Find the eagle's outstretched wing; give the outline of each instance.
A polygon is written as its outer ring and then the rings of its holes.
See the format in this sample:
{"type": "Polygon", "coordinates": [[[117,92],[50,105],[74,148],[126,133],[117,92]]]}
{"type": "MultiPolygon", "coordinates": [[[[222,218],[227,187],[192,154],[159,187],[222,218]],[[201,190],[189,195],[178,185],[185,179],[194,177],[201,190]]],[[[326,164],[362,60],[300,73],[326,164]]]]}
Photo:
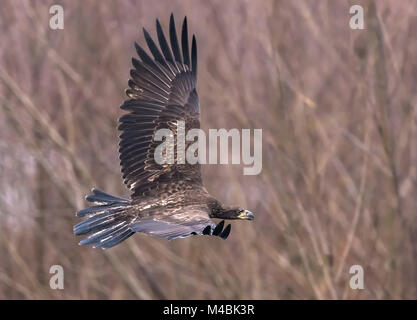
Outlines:
{"type": "Polygon", "coordinates": [[[186,130],[200,127],[199,116],[199,101],[196,89],[197,77],[197,50],[195,37],[193,35],[190,55],[188,39],[187,20],[184,19],[181,36],[181,50],[178,42],[173,15],[171,15],[169,30],[170,46],[157,19],[156,23],[157,35],[160,49],[152,39],[147,31],[143,29],[146,42],[153,57],[150,56],[135,42],[136,50],[141,60],[132,59],[134,69],[130,71],[131,78],[128,83],[130,88],[125,91],[129,98],[120,108],[130,111],[120,118],[119,130],[121,130],[119,149],[124,182],[132,192],[132,199],[145,195],[158,189],[158,193],[167,192],[175,192],[180,184],[201,185],[200,164],[159,164],[155,161],[154,154],[156,148],[162,141],[154,141],[155,132],[160,129],[170,129],[177,144],[177,121],[184,121],[186,130]]]}
{"type": "Polygon", "coordinates": [[[221,221],[217,226],[213,221],[208,218],[208,209],[206,206],[198,205],[189,205],[189,206],[173,209],[170,213],[170,210],[165,211],[163,215],[151,215],[147,218],[141,219],[136,222],[133,222],[130,227],[132,231],[145,233],[156,236],[163,237],[169,240],[188,237],[194,235],[212,235],[219,236],[225,239],[228,237],[231,227],[229,224],[223,231],[224,221],[221,221]]]}
{"type": "Polygon", "coordinates": [[[79,243],[82,245],[91,244],[95,247],[106,249],[114,246],[127,239],[136,232],[142,232],[154,236],[158,236],[171,240],[179,238],[185,238],[194,235],[211,235],[218,236],[224,239],[228,237],[231,227],[230,223],[224,230],[224,220],[216,225],[208,216],[208,210],[206,206],[202,205],[190,205],[183,207],[173,207],[165,208],[164,212],[159,212],[160,208],[155,208],[156,213],[152,213],[153,209],[147,209],[147,217],[144,218],[137,215],[137,211],[136,207],[131,205],[131,200],[126,199],[114,196],[97,189],[93,189],[91,194],[85,200],[96,204],[88,208],[77,211],[77,216],[86,219],[79,223],[74,228],[75,235],[89,235],[79,243]]]}

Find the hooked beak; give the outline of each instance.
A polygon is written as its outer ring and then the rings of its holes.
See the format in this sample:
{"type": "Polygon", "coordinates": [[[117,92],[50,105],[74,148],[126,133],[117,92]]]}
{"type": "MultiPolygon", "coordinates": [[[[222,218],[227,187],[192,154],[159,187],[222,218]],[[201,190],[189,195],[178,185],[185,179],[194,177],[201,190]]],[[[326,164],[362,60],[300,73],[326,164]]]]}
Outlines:
{"type": "Polygon", "coordinates": [[[243,210],[237,217],[238,219],[247,220],[254,220],[254,214],[251,212],[247,210],[243,210]]]}

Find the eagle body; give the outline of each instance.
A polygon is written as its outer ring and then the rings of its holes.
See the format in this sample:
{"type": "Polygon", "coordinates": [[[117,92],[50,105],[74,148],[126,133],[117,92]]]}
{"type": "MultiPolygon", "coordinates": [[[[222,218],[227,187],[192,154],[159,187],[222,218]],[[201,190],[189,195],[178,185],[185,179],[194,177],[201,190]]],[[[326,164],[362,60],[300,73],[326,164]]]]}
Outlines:
{"type": "MultiPolygon", "coordinates": [[[[169,27],[168,41],[157,19],[156,26],[159,48],[146,30],[143,31],[151,56],[135,42],[136,50],[140,59],[132,58],[133,68],[130,72],[130,78],[126,92],[128,98],[120,108],[128,112],[119,119],[120,140],[119,147],[121,169],[125,185],[131,190],[131,199],[120,198],[96,189],[85,199],[95,205],[77,212],[77,216],[85,219],[74,227],[74,234],[79,235],[89,235],[79,244],[91,244],[95,247],[110,248],[125,240],[136,232],[162,237],[169,240],[197,235],[214,235],[226,239],[230,232],[231,224],[224,228],[224,220],[216,225],[211,218],[253,220],[253,213],[236,208],[225,207],[208,193],[203,185],[200,164],[190,164],[180,157],[176,147],[179,133],[178,124],[185,123],[185,132],[200,128],[200,107],[197,89],[197,48],[195,36],[192,37],[191,54],[189,48],[187,19],[182,23],[181,42],[178,41],[173,15],[171,15],[169,27]],[[175,143],[173,152],[177,161],[173,163],[162,163],[155,160],[155,151],[161,142],[154,138],[159,129],[167,129],[172,133],[175,143]]],[[[193,142],[187,141],[183,147],[187,148],[193,142]]]]}

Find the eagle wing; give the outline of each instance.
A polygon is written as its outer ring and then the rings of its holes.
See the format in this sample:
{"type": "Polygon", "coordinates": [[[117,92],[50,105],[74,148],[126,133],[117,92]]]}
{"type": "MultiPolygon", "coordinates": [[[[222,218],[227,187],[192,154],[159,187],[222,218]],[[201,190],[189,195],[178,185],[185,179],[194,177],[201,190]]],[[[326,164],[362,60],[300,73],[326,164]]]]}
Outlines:
{"type": "Polygon", "coordinates": [[[179,188],[173,185],[202,185],[200,164],[160,164],[155,161],[155,150],[162,141],[154,141],[156,131],[160,129],[170,129],[177,147],[177,127],[178,121],[184,121],[186,130],[200,127],[199,116],[199,101],[196,88],[197,78],[197,50],[195,37],[192,38],[191,57],[189,52],[187,22],[186,17],[183,23],[181,37],[181,50],[178,42],[173,15],[171,15],[169,33],[171,46],[169,46],[158,19],[156,23],[157,35],[160,48],[154,42],[147,31],[143,29],[144,35],[152,57],[147,54],[139,45],[135,43],[136,50],[141,60],[131,59],[134,67],[130,72],[131,78],[128,83],[130,88],[125,91],[129,98],[120,108],[130,111],[119,119],[120,124],[118,129],[122,131],[119,144],[120,160],[124,182],[132,192],[132,199],[138,198],[154,192],[174,192],[179,188]]]}
{"type": "Polygon", "coordinates": [[[178,238],[185,238],[194,235],[213,235],[226,239],[230,233],[231,227],[230,223],[224,230],[224,220],[216,225],[209,217],[209,210],[207,206],[200,204],[189,204],[185,206],[175,206],[162,208],[157,204],[152,208],[145,209],[140,218],[137,214],[136,207],[131,205],[131,200],[126,199],[114,196],[97,189],[93,189],[91,194],[85,199],[95,204],[91,207],[77,211],[77,216],[85,219],[74,227],[74,233],[77,235],[89,235],[79,243],[82,245],[91,244],[95,247],[100,247],[104,249],[110,248],[125,240],[134,234],[134,232],[142,232],[154,236],[162,237],[171,240],[178,238]]]}
{"type": "Polygon", "coordinates": [[[191,205],[179,208],[175,208],[171,210],[165,210],[164,215],[151,215],[147,218],[143,218],[135,222],[130,225],[131,230],[135,232],[141,232],[156,236],[163,237],[169,240],[188,237],[192,235],[219,235],[223,228],[224,222],[219,223],[220,227],[216,229],[216,225],[208,216],[208,211],[207,207],[196,205],[191,205]]]}

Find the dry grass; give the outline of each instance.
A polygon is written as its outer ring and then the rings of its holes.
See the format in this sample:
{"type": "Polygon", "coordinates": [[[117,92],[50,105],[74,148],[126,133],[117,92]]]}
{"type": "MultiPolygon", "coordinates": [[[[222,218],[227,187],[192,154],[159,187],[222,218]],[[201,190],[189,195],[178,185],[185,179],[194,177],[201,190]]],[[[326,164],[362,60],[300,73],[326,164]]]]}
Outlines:
{"type": "Polygon", "coordinates": [[[417,298],[417,223],[416,219],[417,197],[417,54],[415,1],[362,1],[366,14],[366,30],[349,30],[349,1],[213,1],[149,1],[61,1],[65,11],[65,30],[53,31],[48,28],[49,7],[57,1],[3,1],[0,11],[0,299],[69,299],[151,299],[155,298],[188,299],[309,299],[386,299],[417,298]],[[144,41],[139,27],[144,26],[154,34],[154,19],[158,16],[166,29],[171,10],[179,21],[187,14],[191,31],[197,35],[199,50],[199,90],[204,128],[263,128],[263,172],[258,176],[243,176],[240,166],[205,166],[204,171],[206,187],[224,203],[238,204],[256,213],[255,223],[235,222],[229,240],[195,238],[168,242],[138,234],[109,252],[78,246],[71,229],[77,221],[74,212],[84,206],[83,197],[93,185],[117,195],[128,195],[122,183],[118,161],[116,121],[120,114],[135,40],[144,41]],[[365,290],[357,291],[349,289],[349,266],[361,264],[365,271],[365,290]],[[65,290],[49,289],[49,266],[61,264],[65,271],[65,290]]]}

